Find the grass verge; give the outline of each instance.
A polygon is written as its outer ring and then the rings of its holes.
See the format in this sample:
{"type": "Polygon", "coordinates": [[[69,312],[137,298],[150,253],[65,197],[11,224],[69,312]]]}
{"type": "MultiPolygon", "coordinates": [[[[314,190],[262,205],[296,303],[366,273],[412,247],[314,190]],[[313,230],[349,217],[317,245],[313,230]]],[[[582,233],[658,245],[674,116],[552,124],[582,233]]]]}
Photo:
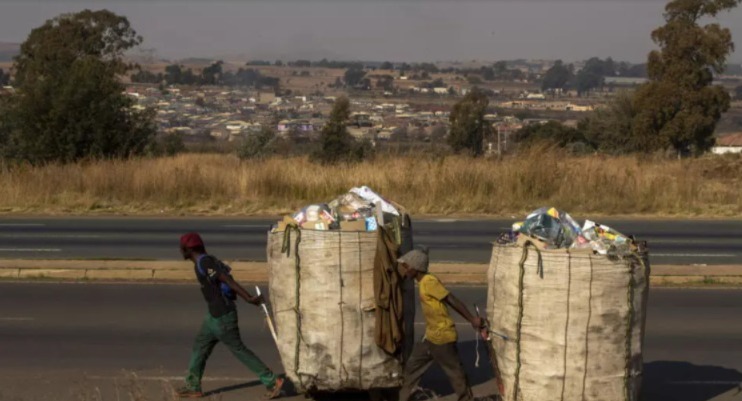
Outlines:
{"type": "Polygon", "coordinates": [[[325,166],[313,164],[305,158],[274,158],[257,161],[241,161],[232,155],[188,154],[167,158],[101,161],[62,165],[0,167],[0,184],[5,194],[0,199],[0,213],[57,214],[228,214],[273,214],[289,212],[308,204],[330,200],[354,186],[366,185],[405,206],[414,214],[457,215],[470,214],[521,215],[539,206],[554,205],[576,214],[611,214],[678,216],[738,216],[742,210],[742,159],[739,155],[680,160],[631,156],[570,156],[557,150],[540,148],[499,160],[428,156],[395,158],[385,157],[353,165],[325,166]]]}

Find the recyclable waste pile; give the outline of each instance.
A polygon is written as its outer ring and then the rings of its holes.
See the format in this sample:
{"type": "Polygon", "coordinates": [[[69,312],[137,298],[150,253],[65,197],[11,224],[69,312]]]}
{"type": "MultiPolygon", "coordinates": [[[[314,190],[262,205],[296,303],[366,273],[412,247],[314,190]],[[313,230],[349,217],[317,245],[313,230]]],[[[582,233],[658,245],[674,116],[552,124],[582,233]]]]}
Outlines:
{"type": "Polygon", "coordinates": [[[397,269],[397,258],[413,248],[411,222],[403,207],[382,197],[367,187],[357,187],[329,202],[310,205],[285,218],[273,227],[268,234],[268,252],[270,296],[277,334],[277,344],[285,372],[299,390],[306,393],[349,390],[373,390],[401,386],[404,360],[411,350],[414,339],[414,284],[405,280],[397,269]]]}
{"type": "Polygon", "coordinates": [[[549,399],[611,401],[638,401],[642,371],[642,349],[648,288],[649,264],[646,243],[589,220],[580,225],[567,213],[554,208],[541,208],[529,214],[523,222],[515,223],[510,231],[502,235],[495,243],[488,273],[488,316],[492,324],[492,330],[503,335],[490,337],[496,356],[493,362],[504,386],[503,401],[524,401],[549,399]]]}
{"type": "Polygon", "coordinates": [[[290,216],[286,216],[274,229],[274,231],[283,231],[287,225],[294,224],[303,229],[314,230],[370,231],[377,231],[378,223],[382,221],[386,224],[391,224],[397,231],[403,226],[406,215],[403,208],[393,202],[386,200],[366,186],[354,188],[328,203],[308,205],[290,216]]]}
{"type": "Polygon", "coordinates": [[[552,207],[548,208],[544,207],[536,210],[529,214],[523,222],[514,223],[510,232],[503,235],[498,242],[502,244],[515,241],[521,233],[540,242],[543,249],[558,249],[562,248],[579,249],[591,249],[600,255],[625,256],[637,251],[640,244],[635,243],[633,239],[607,226],[588,220],[581,226],[567,213],[552,207]]]}

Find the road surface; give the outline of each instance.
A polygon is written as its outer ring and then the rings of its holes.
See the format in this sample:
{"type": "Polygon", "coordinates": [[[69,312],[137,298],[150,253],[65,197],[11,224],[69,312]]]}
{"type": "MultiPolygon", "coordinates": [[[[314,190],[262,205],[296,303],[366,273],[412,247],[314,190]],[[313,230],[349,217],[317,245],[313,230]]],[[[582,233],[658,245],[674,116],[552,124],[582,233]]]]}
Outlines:
{"type": "MultiPolygon", "coordinates": [[[[0,258],[71,259],[148,259],[171,260],[179,257],[177,242],[179,235],[190,230],[201,231],[211,252],[225,259],[238,260],[265,261],[266,230],[278,219],[178,218],[66,218],[0,218],[0,258]]],[[[623,232],[649,241],[652,264],[742,264],[742,220],[723,221],[682,220],[602,220],[607,224],[623,232]]],[[[414,225],[414,243],[430,246],[432,260],[438,262],[455,262],[488,263],[491,252],[491,244],[501,232],[507,231],[514,220],[461,220],[440,219],[416,221],[414,225]]]]}
{"type": "MultiPolygon", "coordinates": [[[[162,400],[165,389],[181,383],[187,365],[191,344],[205,310],[198,287],[188,284],[0,283],[0,400],[162,400]],[[129,397],[141,393],[138,399],[129,397]]],[[[645,372],[643,401],[706,401],[733,390],[742,378],[742,290],[704,290],[654,289],[650,295],[645,348],[645,372]]],[[[222,346],[218,346],[207,366],[204,390],[215,392],[223,401],[257,399],[263,393],[254,376],[237,362],[222,346]]],[[[272,367],[279,367],[280,363],[269,333],[262,320],[259,310],[243,303],[239,310],[243,340],[272,367]]],[[[492,392],[491,372],[486,362],[479,368],[474,368],[475,350],[472,332],[459,318],[461,356],[475,386],[475,395],[486,395],[492,392]]],[[[439,371],[432,371],[424,378],[423,386],[450,399],[450,388],[439,371]]],[[[468,304],[475,302],[483,305],[486,289],[481,287],[453,287],[453,291],[468,304]]]]}

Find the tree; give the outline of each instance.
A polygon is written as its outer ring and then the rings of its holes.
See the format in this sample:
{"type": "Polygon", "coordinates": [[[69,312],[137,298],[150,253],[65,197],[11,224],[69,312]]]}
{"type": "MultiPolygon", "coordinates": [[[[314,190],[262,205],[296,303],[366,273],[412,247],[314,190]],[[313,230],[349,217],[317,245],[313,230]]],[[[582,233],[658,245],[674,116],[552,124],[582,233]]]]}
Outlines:
{"type": "Polygon", "coordinates": [[[436,142],[438,142],[443,141],[448,133],[448,130],[446,126],[442,124],[439,124],[434,126],[431,132],[431,136],[430,137],[431,141],[436,142]]]}
{"type": "Polygon", "coordinates": [[[579,143],[587,143],[582,132],[574,128],[568,127],[557,121],[549,121],[544,124],[534,124],[526,125],[515,133],[514,140],[519,143],[529,145],[540,142],[546,142],[553,143],[561,147],[565,147],[579,143]]]}
{"type": "Polygon", "coordinates": [[[600,109],[580,122],[579,129],[584,133],[585,141],[602,152],[612,154],[642,152],[641,143],[637,142],[632,134],[633,128],[633,120],[637,113],[631,94],[627,92],[622,92],[605,108],[600,109]]]}
{"type": "Polygon", "coordinates": [[[203,69],[201,75],[201,83],[205,85],[217,85],[221,83],[223,73],[222,69],[223,61],[218,61],[203,69]]]}
{"type": "Polygon", "coordinates": [[[479,76],[473,75],[471,75],[467,77],[467,82],[472,85],[478,85],[482,84],[482,80],[479,76]]]}
{"type": "Polygon", "coordinates": [[[416,64],[414,67],[415,70],[422,71],[429,73],[438,73],[439,69],[432,63],[419,63],[421,64],[416,64]]]}
{"type": "Polygon", "coordinates": [[[590,92],[594,89],[601,88],[604,86],[606,76],[615,76],[616,72],[616,65],[610,57],[604,61],[596,57],[588,59],[585,65],[577,74],[575,78],[576,89],[580,95],[590,92]]]}
{"type": "Polygon", "coordinates": [[[508,72],[507,62],[505,61],[499,61],[495,63],[494,62],[493,67],[494,71],[497,77],[504,77],[508,72]]]}
{"type": "Polygon", "coordinates": [[[175,133],[167,134],[157,139],[151,144],[149,152],[151,156],[174,156],[186,150],[183,133],[175,133]]]}
{"type": "Polygon", "coordinates": [[[678,154],[687,153],[699,154],[710,149],[714,142],[713,132],[721,116],[730,106],[730,95],[724,88],[712,85],[714,74],[721,74],[724,70],[726,58],[734,48],[730,31],[716,23],[700,26],[699,21],[731,9],[739,4],[741,0],[673,0],[666,5],[664,16],[666,23],[652,32],[652,37],[661,49],[650,52],[648,59],[648,70],[650,81],[639,88],[634,96],[634,105],[638,111],[633,121],[633,139],[638,148],[648,152],[673,148],[678,154]]]}
{"type": "Polygon", "coordinates": [[[201,81],[200,77],[194,73],[192,69],[188,69],[183,71],[180,84],[187,85],[196,85],[202,83],[199,81],[201,81]]]}
{"type": "Polygon", "coordinates": [[[247,159],[262,158],[268,156],[273,153],[272,146],[276,139],[276,133],[269,126],[263,126],[259,132],[255,134],[251,134],[246,137],[239,148],[237,154],[240,159],[247,159]]]}
{"type": "Polygon", "coordinates": [[[573,76],[572,65],[566,66],[563,64],[562,60],[557,60],[553,66],[545,73],[542,83],[542,90],[559,89],[564,89],[573,76]]]}
{"type": "Polygon", "coordinates": [[[380,77],[379,77],[376,83],[376,88],[381,88],[386,91],[392,91],[394,88],[394,79],[392,76],[388,75],[384,75],[380,77]]]}
{"type": "Polygon", "coordinates": [[[496,75],[495,71],[493,67],[486,67],[482,66],[480,70],[481,70],[482,76],[483,79],[489,81],[495,80],[496,76],[496,75]]]}
{"type": "Polygon", "coordinates": [[[629,77],[644,78],[648,78],[647,65],[648,64],[644,63],[640,64],[634,65],[629,68],[628,69],[625,74],[621,74],[629,77]]]}
{"type": "Polygon", "coordinates": [[[450,146],[456,152],[468,151],[474,156],[480,156],[483,152],[483,140],[492,133],[492,127],[484,118],[489,101],[486,95],[480,90],[476,88],[471,91],[460,101],[454,105],[450,115],[450,121],[451,125],[448,140],[450,146]]]}
{"type": "Polygon", "coordinates": [[[391,62],[387,61],[385,62],[384,62],[380,65],[379,69],[384,70],[393,70],[394,68],[393,64],[391,62]]]}
{"type": "Polygon", "coordinates": [[[180,65],[174,64],[173,65],[169,65],[165,67],[165,73],[164,77],[165,81],[169,84],[180,84],[182,81],[182,69],[180,65]]]}
{"type": "Polygon", "coordinates": [[[148,83],[153,84],[157,83],[158,84],[162,82],[163,78],[163,74],[159,73],[155,74],[149,71],[139,69],[136,73],[132,74],[130,78],[132,82],[137,83],[148,83]]]}
{"type": "Polygon", "coordinates": [[[4,86],[9,84],[10,80],[10,74],[9,72],[6,74],[3,69],[0,69],[0,86],[4,86]]]}
{"type": "Polygon", "coordinates": [[[132,66],[124,61],[123,56],[126,51],[141,43],[142,39],[131,27],[128,20],[107,10],[97,11],[84,10],[78,13],[61,15],[32,30],[15,59],[15,80],[17,91],[6,103],[6,109],[0,112],[0,118],[8,119],[3,126],[9,127],[5,149],[14,158],[34,163],[42,163],[55,161],[70,162],[85,158],[100,158],[123,157],[144,153],[155,134],[152,110],[134,111],[134,100],[126,95],[118,77],[131,70],[132,66]]]}
{"type": "Polygon", "coordinates": [[[345,71],[344,77],[344,81],[346,85],[350,87],[354,87],[360,85],[365,77],[366,73],[363,69],[351,68],[345,71]]]}
{"type": "Polygon", "coordinates": [[[290,65],[295,67],[306,68],[311,67],[311,62],[308,60],[303,60],[299,59],[301,60],[297,60],[291,64],[290,65]]]}
{"type": "Polygon", "coordinates": [[[350,102],[348,98],[343,96],[337,99],[334,105],[328,120],[321,131],[320,138],[320,145],[313,155],[313,159],[324,164],[336,164],[340,162],[349,162],[358,161],[369,155],[365,144],[356,143],[347,130],[347,123],[350,117],[350,102]]]}

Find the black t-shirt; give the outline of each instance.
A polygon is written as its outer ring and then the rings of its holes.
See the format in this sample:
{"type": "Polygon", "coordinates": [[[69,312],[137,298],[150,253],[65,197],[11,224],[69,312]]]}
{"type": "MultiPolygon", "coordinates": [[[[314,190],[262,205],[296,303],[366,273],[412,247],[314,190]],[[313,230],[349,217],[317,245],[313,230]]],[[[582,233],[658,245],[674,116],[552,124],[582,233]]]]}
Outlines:
{"type": "Polygon", "coordinates": [[[234,301],[229,299],[222,294],[221,283],[218,277],[220,273],[226,275],[230,273],[223,269],[221,264],[216,262],[216,258],[210,255],[205,255],[200,258],[201,272],[199,272],[198,263],[195,264],[194,269],[198,280],[201,286],[202,293],[207,303],[209,312],[215,318],[220,317],[237,309],[234,301]]]}

